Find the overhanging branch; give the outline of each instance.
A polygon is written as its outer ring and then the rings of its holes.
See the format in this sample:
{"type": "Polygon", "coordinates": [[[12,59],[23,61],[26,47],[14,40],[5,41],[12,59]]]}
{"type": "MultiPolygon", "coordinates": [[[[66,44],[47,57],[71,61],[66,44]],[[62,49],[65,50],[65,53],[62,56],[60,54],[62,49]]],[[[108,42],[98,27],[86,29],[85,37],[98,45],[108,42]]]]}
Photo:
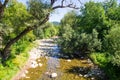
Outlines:
{"type": "MultiPolygon", "coordinates": [[[[58,8],[70,8],[77,9],[81,9],[79,7],[75,7],[77,6],[72,3],[72,2],[66,5],[63,3],[67,0],[62,0],[60,5],[57,5],[53,7],[52,6],[52,10],[54,10],[58,8]]],[[[53,2],[52,5],[54,4],[53,2]]],[[[81,0],[77,0],[79,1],[81,0]]],[[[52,1],[53,0],[51,0],[51,1],[52,1]]],[[[58,0],[56,0],[56,1],[57,1],[58,0]]]]}

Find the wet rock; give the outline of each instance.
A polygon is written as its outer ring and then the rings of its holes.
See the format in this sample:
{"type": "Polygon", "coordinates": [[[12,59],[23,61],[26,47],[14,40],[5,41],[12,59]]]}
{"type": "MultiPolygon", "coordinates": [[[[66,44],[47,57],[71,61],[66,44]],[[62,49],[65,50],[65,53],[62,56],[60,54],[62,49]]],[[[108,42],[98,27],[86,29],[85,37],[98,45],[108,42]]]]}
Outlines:
{"type": "Polygon", "coordinates": [[[88,64],[89,64],[93,62],[89,59],[87,59],[88,64]]]}
{"type": "Polygon", "coordinates": [[[41,63],[37,64],[41,67],[44,65],[41,63]]]}
{"type": "Polygon", "coordinates": [[[42,60],[37,60],[40,62],[42,60]]]}
{"type": "Polygon", "coordinates": [[[26,75],[28,72],[26,69],[25,71],[26,75]]]}
{"type": "Polygon", "coordinates": [[[94,76],[93,78],[92,76],[91,80],[95,80],[94,76]]]}
{"type": "Polygon", "coordinates": [[[81,77],[83,77],[83,75],[81,74],[78,75],[81,77]]]}
{"type": "Polygon", "coordinates": [[[87,74],[84,75],[85,79],[86,78],[90,76],[87,74]]]}
{"type": "Polygon", "coordinates": [[[52,73],[51,76],[51,78],[56,78],[57,77],[57,73],[52,73]]]}
{"type": "Polygon", "coordinates": [[[38,65],[36,61],[32,61],[30,66],[31,68],[35,68],[39,66],[38,65]]]}
{"type": "Polygon", "coordinates": [[[45,72],[46,76],[47,75],[51,74],[49,72],[45,72]]]}
{"type": "Polygon", "coordinates": [[[69,60],[68,58],[67,62],[71,62],[70,58],[69,60]]]}

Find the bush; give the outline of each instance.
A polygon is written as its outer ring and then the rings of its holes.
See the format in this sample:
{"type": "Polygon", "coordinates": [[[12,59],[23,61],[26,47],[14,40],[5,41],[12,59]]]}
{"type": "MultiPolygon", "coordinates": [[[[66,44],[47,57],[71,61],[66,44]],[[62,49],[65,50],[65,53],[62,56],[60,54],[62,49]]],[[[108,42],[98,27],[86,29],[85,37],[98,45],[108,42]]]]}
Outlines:
{"type": "Polygon", "coordinates": [[[59,41],[61,48],[62,46],[62,51],[66,53],[73,53],[71,54],[76,53],[80,53],[84,55],[86,54],[84,53],[88,53],[101,50],[101,42],[98,38],[98,34],[96,30],[93,30],[92,34],[80,33],[76,31],[73,30],[70,26],[66,26],[65,30],[63,27],[64,31],[64,32],[61,37],[60,42],[59,41]]]}
{"type": "Polygon", "coordinates": [[[108,55],[112,56],[111,59],[112,64],[115,65],[120,66],[120,27],[114,27],[113,29],[112,27],[109,33],[106,37],[104,41],[104,45],[105,47],[103,48],[111,54],[108,55]]]}
{"type": "Polygon", "coordinates": [[[109,58],[108,58],[106,53],[92,53],[89,55],[91,59],[92,59],[94,63],[99,65],[102,66],[102,67],[107,65],[108,62],[109,64],[109,58]]]}

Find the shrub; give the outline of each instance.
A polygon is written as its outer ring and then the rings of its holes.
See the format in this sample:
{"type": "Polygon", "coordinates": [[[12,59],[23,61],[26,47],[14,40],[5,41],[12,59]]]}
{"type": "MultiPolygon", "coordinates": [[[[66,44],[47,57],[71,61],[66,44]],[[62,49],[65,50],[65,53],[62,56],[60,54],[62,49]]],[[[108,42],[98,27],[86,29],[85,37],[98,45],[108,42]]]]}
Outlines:
{"type": "Polygon", "coordinates": [[[94,63],[99,65],[102,66],[106,66],[107,64],[108,62],[109,64],[109,58],[108,58],[106,53],[97,53],[95,52],[90,54],[90,58],[92,59],[94,63]]]}
{"type": "Polygon", "coordinates": [[[61,37],[60,42],[59,42],[62,48],[62,51],[66,53],[82,53],[84,55],[86,53],[88,53],[101,50],[101,42],[98,38],[98,34],[96,30],[93,30],[92,34],[80,33],[76,31],[73,30],[70,26],[66,26],[65,30],[63,27],[64,31],[64,32],[61,37]]]}
{"type": "Polygon", "coordinates": [[[115,27],[111,28],[111,29],[109,33],[106,37],[104,41],[104,49],[110,53],[109,55],[112,56],[111,59],[112,64],[115,65],[120,66],[120,34],[119,36],[120,32],[120,27],[115,27]]]}

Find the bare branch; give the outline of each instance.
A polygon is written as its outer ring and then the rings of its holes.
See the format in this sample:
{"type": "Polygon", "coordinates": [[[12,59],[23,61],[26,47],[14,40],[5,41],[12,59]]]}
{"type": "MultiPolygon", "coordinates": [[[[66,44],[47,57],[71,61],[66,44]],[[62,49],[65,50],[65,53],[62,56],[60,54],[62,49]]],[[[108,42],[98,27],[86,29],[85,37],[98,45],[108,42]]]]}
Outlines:
{"type": "Polygon", "coordinates": [[[77,5],[74,5],[71,1],[68,5],[64,5],[64,2],[67,0],[62,0],[60,5],[59,5],[52,7],[52,10],[59,8],[65,8],[69,7],[68,8],[78,9],[80,8],[75,6],[77,5]]]}
{"type": "Polygon", "coordinates": [[[62,7],[65,0],[62,0],[61,3],[62,7]]]}
{"type": "Polygon", "coordinates": [[[51,0],[51,6],[53,6],[53,4],[58,0],[51,0]]]}
{"type": "Polygon", "coordinates": [[[78,0],[82,6],[83,3],[80,1],[82,0],[78,0]]]}
{"type": "Polygon", "coordinates": [[[3,4],[0,2],[0,20],[1,20],[4,10],[4,9],[6,6],[9,0],[5,0],[3,4]]]}

